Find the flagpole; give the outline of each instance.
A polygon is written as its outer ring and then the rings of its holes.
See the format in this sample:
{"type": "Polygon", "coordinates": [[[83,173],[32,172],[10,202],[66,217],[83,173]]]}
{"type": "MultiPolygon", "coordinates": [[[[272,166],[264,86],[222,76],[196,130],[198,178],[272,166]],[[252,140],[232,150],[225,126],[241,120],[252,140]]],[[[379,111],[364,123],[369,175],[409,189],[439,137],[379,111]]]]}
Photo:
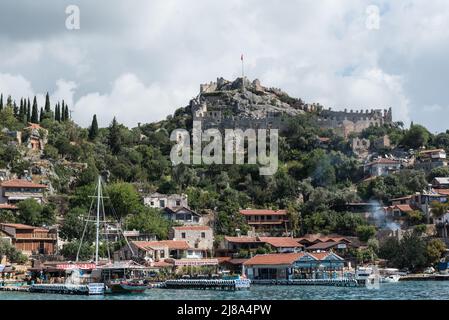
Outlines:
{"type": "Polygon", "coordinates": [[[242,70],[242,80],[244,77],[244,62],[243,53],[241,56],[242,70]]]}

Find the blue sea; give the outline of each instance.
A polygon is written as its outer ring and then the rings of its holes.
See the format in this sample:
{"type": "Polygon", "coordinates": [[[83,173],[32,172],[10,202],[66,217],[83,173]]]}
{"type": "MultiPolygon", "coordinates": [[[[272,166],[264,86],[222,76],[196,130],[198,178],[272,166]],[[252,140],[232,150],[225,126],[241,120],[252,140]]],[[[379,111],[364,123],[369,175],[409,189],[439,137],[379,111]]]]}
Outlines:
{"type": "Polygon", "coordinates": [[[270,299],[279,300],[449,300],[449,281],[404,281],[406,282],[390,283],[381,284],[379,289],[368,289],[364,287],[358,287],[354,288],[348,287],[292,286],[269,286],[253,285],[250,290],[240,291],[186,290],[160,289],[150,289],[142,294],[118,295],[92,296],[81,296],[46,294],[23,293],[9,292],[0,292],[0,300],[272,300],[270,299]]]}

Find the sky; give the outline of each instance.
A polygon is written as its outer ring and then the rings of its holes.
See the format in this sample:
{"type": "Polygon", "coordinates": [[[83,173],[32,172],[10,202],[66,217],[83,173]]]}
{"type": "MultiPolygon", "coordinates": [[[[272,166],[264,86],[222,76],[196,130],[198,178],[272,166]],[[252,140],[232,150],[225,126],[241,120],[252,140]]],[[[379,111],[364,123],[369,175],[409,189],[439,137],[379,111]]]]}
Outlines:
{"type": "Polygon", "coordinates": [[[3,0],[0,5],[0,91],[4,96],[11,95],[16,99],[37,95],[39,103],[43,106],[45,93],[49,92],[53,104],[61,98],[69,104],[73,120],[85,127],[89,127],[93,114],[97,114],[100,126],[107,126],[114,116],[128,127],[163,119],[178,108],[188,105],[189,100],[198,94],[200,84],[215,81],[218,76],[231,80],[241,75],[241,53],[244,57],[245,76],[259,79],[264,86],[281,88],[292,96],[310,103],[316,102],[336,110],[393,108],[393,121],[421,123],[435,133],[449,129],[449,18],[449,0],[429,0],[361,1],[309,0],[239,0],[216,1],[204,0],[126,0],[58,0],[3,0]],[[65,12],[69,5],[76,5],[79,10],[79,29],[67,28],[66,22],[73,22],[73,11],[65,12]]]}

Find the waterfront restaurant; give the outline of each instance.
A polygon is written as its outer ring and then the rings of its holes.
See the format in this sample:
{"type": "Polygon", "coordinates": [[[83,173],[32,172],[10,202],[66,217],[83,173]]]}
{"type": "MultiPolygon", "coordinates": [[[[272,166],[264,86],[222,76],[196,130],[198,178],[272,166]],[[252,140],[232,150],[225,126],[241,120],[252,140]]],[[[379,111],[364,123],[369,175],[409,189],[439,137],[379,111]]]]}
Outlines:
{"type": "Polygon", "coordinates": [[[307,253],[302,252],[298,253],[271,254],[263,255],[258,255],[244,262],[245,273],[250,280],[281,280],[304,279],[325,279],[336,278],[342,275],[345,262],[344,259],[332,252],[314,253],[307,253]]]}

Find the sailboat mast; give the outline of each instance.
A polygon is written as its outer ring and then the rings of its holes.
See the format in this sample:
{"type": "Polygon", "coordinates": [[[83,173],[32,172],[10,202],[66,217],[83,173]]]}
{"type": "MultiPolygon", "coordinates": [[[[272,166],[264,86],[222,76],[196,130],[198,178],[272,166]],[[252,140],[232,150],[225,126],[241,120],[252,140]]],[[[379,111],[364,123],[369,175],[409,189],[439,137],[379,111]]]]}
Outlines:
{"type": "Polygon", "coordinates": [[[96,227],[96,233],[95,252],[95,264],[98,265],[99,255],[99,242],[100,222],[100,208],[101,188],[101,176],[98,176],[98,181],[97,200],[97,208],[96,227]]]}

